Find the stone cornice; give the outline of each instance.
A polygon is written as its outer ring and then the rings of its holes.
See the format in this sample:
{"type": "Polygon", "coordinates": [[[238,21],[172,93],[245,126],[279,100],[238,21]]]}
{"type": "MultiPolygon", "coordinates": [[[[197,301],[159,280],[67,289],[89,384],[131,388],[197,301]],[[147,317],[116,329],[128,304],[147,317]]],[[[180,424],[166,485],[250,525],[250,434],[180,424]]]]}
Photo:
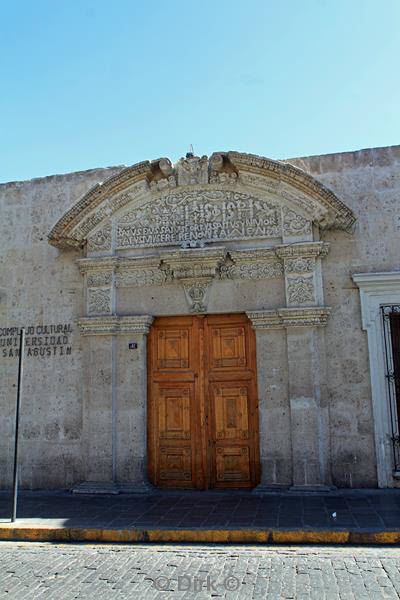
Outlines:
{"type": "Polygon", "coordinates": [[[270,310],[250,311],[246,313],[249,318],[252,322],[253,328],[257,330],[279,329],[289,327],[325,326],[331,310],[330,307],[308,307],[306,308],[283,308],[275,310],[270,310]]]}
{"type": "Polygon", "coordinates": [[[139,334],[148,334],[149,330],[154,318],[149,315],[139,315],[135,316],[108,316],[80,318],[77,322],[81,335],[85,336],[94,335],[130,334],[128,333],[139,334]]]}
{"type": "Polygon", "coordinates": [[[339,200],[335,194],[305,172],[287,163],[275,161],[259,156],[234,152],[215,153],[210,157],[195,157],[180,160],[174,165],[166,158],[150,162],[144,161],[125,169],[102,184],[97,184],[78,201],[55,225],[49,235],[49,243],[60,248],[78,248],[82,247],[92,231],[96,232],[99,225],[111,217],[114,213],[134,200],[145,196],[147,203],[161,194],[176,193],[176,188],[185,189],[195,189],[200,186],[209,186],[222,185],[222,189],[226,189],[227,183],[233,189],[243,178],[242,185],[253,187],[248,177],[258,180],[253,185],[273,194],[305,214],[321,227],[336,227],[349,230],[355,221],[352,211],[339,200]]]}
{"type": "Polygon", "coordinates": [[[306,258],[307,257],[314,258],[318,257],[322,258],[328,254],[329,248],[329,242],[316,241],[318,242],[302,242],[276,246],[274,249],[276,256],[282,259],[302,257],[306,258]]]}
{"type": "Polygon", "coordinates": [[[265,157],[244,153],[240,153],[231,151],[227,153],[227,157],[238,171],[245,170],[261,174],[267,174],[280,180],[286,182],[311,195],[318,198],[327,211],[327,215],[321,215],[319,225],[324,228],[336,227],[347,230],[351,229],[355,222],[355,217],[352,211],[341,201],[337,197],[334,193],[313,177],[304,171],[288,163],[278,161],[274,161],[265,157]]]}
{"type": "Polygon", "coordinates": [[[380,290],[387,291],[393,289],[400,290],[400,271],[390,271],[388,272],[364,273],[356,273],[352,275],[352,279],[361,290],[374,292],[380,290]]]}
{"type": "Polygon", "coordinates": [[[131,186],[138,181],[145,179],[150,172],[150,161],[144,161],[126,168],[116,175],[106,180],[106,182],[97,184],[92,188],[69,210],[68,210],[52,229],[48,237],[49,243],[57,247],[66,247],[80,245],[81,241],[75,240],[76,244],[68,235],[75,225],[80,221],[112,194],[116,194],[131,186]]]}

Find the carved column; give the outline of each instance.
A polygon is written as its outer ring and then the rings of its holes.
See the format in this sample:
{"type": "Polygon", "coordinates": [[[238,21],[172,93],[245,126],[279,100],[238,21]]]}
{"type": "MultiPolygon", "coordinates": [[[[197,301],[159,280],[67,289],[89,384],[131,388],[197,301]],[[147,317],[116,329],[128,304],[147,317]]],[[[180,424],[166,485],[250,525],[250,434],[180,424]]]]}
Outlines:
{"type": "Polygon", "coordinates": [[[146,430],[147,426],[146,411],[146,380],[147,370],[146,335],[154,317],[146,315],[121,317],[90,317],[81,319],[78,323],[83,339],[85,362],[84,397],[83,401],[84,419],[84,437],[83,450],[86,461],[86,481],[73,491],[90,493],[111,492],[117,493],[123,487],[136,492],[149,490],[146,481],[146,430]]]}

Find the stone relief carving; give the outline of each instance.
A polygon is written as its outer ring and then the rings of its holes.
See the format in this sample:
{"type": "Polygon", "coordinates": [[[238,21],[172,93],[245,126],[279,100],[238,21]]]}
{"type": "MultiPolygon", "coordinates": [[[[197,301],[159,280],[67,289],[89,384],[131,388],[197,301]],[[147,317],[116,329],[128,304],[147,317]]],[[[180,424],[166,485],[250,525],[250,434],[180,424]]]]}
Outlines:
{"type": "Polygon", "coordinates": [[[179,185],[188,185],[208,183],[208,157],[205,155],[201,157],[194,156],[189,153],[185,158],[181,158],[176,165],[177,176],[179,185]]]}
{"type": "Polygon", "coordinates": [[[161,285],[167,282],[166,272],[159,267],[153,268],[137,268],[135,269],[118,271],[115,277],[116,283],[116,287],[129,287],[142,286],[161,285]]]}
{"type": "Polygon", "coordinates": [[[190,311],[194,313],[199,313],[206,312],[207,308],[206,303],[206,297],[211,281],[200,281],[187,281],[183,282],[183,286],[187,297],[189,301],[190,311]]]}
{"type": "Polygon", "coordinates": [[[61,217],[49,234],[49,242],[60,248],[78,248],[82,246],[93,229],[105,219],[110,217],[134,198],[149,191],[149,185],[158,195],[162,189],[173,191],[176,185],[231,184],[237,180],[241,184],[247,184],[274,193],[294,207],[298,206],[301,213],[322,227],[335,226],[350,231],[354,224],[355,217],[351,210],[330,190],[310,175],[284,161],[274,161],[264,157],[236,152],[220,152],[211,156],[209,160],[205,157],[196,157],[191,154],[174,165],[166,158],[151,162],[145,161],[124,169],[101,184],[97,184],[90,190],[69,210],[61,217]]]}
{"type": "Polygon", "coordinates": [[[284,234],[289,235],[297,235],[312,234],[312,226],[311,221],[308,220],[294,211],[285,206],[282,207],[283,219],[282,223],[284,234]]]}
{"type": "Polygon", "coordinates": [[[300,257],[298,258],[288,259],[284,261],[285,273],[306,273],[313,272],[315,268],[315,258],[306,258],[300,257]]]}
{"type": "Polygon", "coordinates": [[[88,288],[87,292],[88,304],[88,314],[105,314],[111,312],[111,288],[88,288]]]}
{"type": "Polygon", "coordinates": [[[277,205],[268,200],[262,200],[243,192],[223,191],[205,189],[195,191],[182,191],[153,200],[123,216],[119,221],[117,227],[117,248],[177,245],[189,240],[204,240],[212,242],[227,240],[280,237],[280,214],[277,205]]]}
{"type": "Polygon", "coordinates": [[[87,273],[87,287],[93,287],[110,285],[112,282],[112,272],[100,271],[93,271],[87,273]]]}
{"type": "MultiPolygon", "coordinates": [[[[225,276],[230,278],[251,279],[255,279],[274,278],[282,276],[283,272],[283,265],[279,262],[272,262],[268,263],[247,263],[239,265],[233,265],[227,268],[225,276]]],[[[220,278],[223,278],[222,274],[220,278]]]]}
{"type": "Polygon", "coordinates": [[[220,183],[222,184],[227,183],[235,184],[237,180],[238,176],[237,172],[231,164],[227,157],[221,154],[215,153],[210,157],[209,164],[210,168],[210,172],[209,183],[220,183]]]}
{"type": "Polygon", "coordinates": [[[111,222],[89,237],[87,241],[87,250],[91,252],[96,251],[107,250],[111,250],[112,240],[112,235],[111,222]]]}
{"type": "Polygon", "coordinates": [[[295,277],[288,277],[287,282],[287,286],[288,304],[302,304],[308,302],[312,302],[314,299],[314,291],[313,276],[306,277],[302,276],[295,277]]]}

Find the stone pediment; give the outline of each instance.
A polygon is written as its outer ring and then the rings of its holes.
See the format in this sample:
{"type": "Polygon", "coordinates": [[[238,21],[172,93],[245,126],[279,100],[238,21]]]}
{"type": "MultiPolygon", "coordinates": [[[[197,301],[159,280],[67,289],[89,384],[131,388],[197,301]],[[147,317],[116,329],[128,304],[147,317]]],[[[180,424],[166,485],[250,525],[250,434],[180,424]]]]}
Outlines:
{"type": "Polygon", "coordinates": [[[174,165],[166,158],[139,163],[122,171],[102,184],[98,184],[80,199],[56,224],[49,235],[49,243],[60,248],[82,248],[86,243],[88,252],[119,250],[160,246],[188,246],[237,240],[266,239],[312,239],[312,223],[324,228],[335,227],[350,230],[355,220],[352,211],[329,190],[305,172],[288,164],[253,155],[234,152],[219,152],[208,158],[189,155],[174,165]]]}

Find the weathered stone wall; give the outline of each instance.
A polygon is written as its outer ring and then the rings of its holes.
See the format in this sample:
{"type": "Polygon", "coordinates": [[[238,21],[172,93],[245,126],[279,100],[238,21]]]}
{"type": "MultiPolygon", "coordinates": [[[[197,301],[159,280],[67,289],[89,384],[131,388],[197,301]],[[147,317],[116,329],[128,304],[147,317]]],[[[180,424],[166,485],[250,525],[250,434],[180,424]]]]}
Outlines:
{"type": "MultiPolygon", "coordinates": [[[[140,470],[139,459],[144,441],[138,432],[138,447],[129,447],[130,428],[138,427],[133,413],[129,411],[129,391],[133,375],[128,363],[122,371],[120,362],[114,367],[121,382],[119,395],[121,435],[115,442],[121,461],[116,467],[110,460],[109,445],[113,443],[113,420],[110,393],[106,396],[103,390],[110,387],[110,374],[102,371],[95,381],[89,381],[86,370],[92,344],[97,352],[110,352],[111,338],[99,336],[93,340],[81,338],[75,323],[85,312],[82,277],[75,261],[78,251],[58,250],[48,244],[47,235],[56,222],[93,185],[121,171],[121,166],[0,185],[0,328],[66,324],[66,343],[56,335],[37,332],[28,336],[32,355],[26,356],[21,431],[21,483],[27,488],[67,487],[91,476],[86,463],[89,456],[97,478],[101,472],[106,480],[117,467],[117,476],[122,481],[133,479],[130,471],[140,470]],[[94,429],[89,414],[95,415],[97,425],[104,420],[104,427],[94,429]],[[85,343],[89,350],[84,356],[85,343]]],[[[330,242],[330,251],[323,261],[324,305],[333,307],[325,329],[327,404],[323,401],[321,418],[329,422],[332,482],[339,486],[372,487],[377,485],[367,341],[361,326],[359,291],[350,277],[354,272],[399,270],[400,242],[400,146],[316,157],[292,159],[288,161],[308,172],[331,189],[357,216],[354,233],[332,230],[322,231],[320,239],[330,242]]],[[[268,365],[261,377],[260,402],[263,407],[262,438],[267,427],[262,459],[269,471],[267,484],[293,484],[286,330],[259,332],[257,364],[260,375],[263,360],[268,365]]],[[[5,345],[0,347],[0,487],[10,487],[12,472],[13,436],[17,367],[13,334],[6,333],[0,339],[5,345]]],[[[277,308],[283,305],[284,280],[267,280],[261,281],[220,281],[221,294],[211,290],[209,307],[215,312],[277,308]]],[[[174,304],[173,313],[187,310],[182,293],[166,284],[163,298],[154,296],[151,286],[120,290],[116,311],[123,316],[134,312],[169,314],[168,301],[174,304]]],[[[129,360],[135,362],[137,355],[129,355],[129,360]]]]}
{"type": "Polygon", "coordinates": [[[400,267],[400,146],[369,149],[356,152],[292,159],[288,162],[305,170],[334,191],[342,201],[354,211],[357,221],[354,232],[350,234],[335,230],[322,232],[321,239],[330,242],[330,251],[323,264],[324,301],[332,310],[326,329],[327,367],[330,413],[332,474],[335,485],[346,487],[372,487],[376,485],[376,468],[368,357],[367,334],[361,328],[360,293],[351,278],[352,273],[361,272],[398,271],[400,267]]]}
{"type": "Polygon", "coordinates": [[[74,322],[83,312],[82,277],[75,262],[77,253],[73,251],[60,251],[48,244],[47,236],[54,223],[92,186],[118,172],[119,168],[94,170],[0,185],[0,335],[0,369],[0,487],[10,487],[12,478],[13,440],[18,359],[15,355],[15,334],[3,332],[3,328],[64,324],[71,325],[72,333],[67,332],[68,341],[59,338],[60,334],[54,336],[41,334],[27,335],[31,356],[26,355],[21,423],[21,441],[20,460],[22,485],[29,488],[64,487],[82,479],[84,455],[82,444],[82,372],[83,368],[80,336],[74,322]]]}

